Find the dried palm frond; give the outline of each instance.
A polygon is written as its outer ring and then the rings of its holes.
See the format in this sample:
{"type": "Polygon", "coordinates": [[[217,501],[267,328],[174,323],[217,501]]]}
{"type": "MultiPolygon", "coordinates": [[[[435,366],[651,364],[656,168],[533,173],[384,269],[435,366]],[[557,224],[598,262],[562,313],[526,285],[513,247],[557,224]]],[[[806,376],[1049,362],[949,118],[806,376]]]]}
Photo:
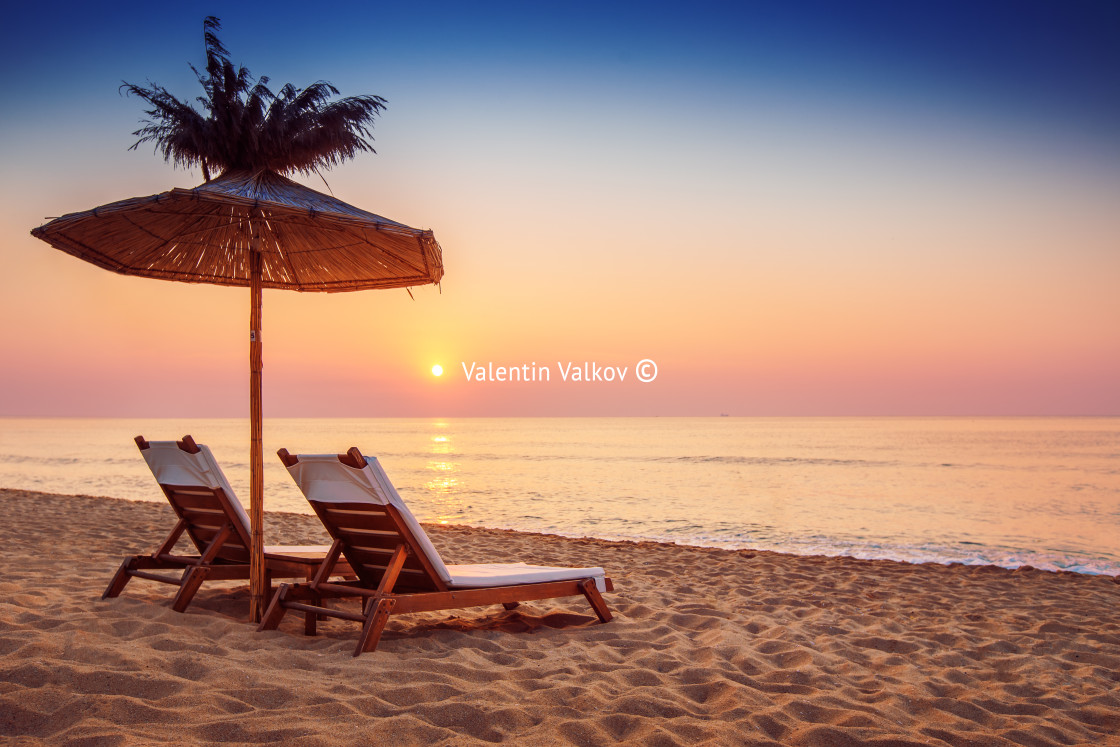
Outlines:
{"type": "Polygon", "coordinates": [[[318,81],[302,89],[288,84],[273,94],[266,76],[255,80],[247,67],[234,65],[216,33],[221,29],[219,18],[211,16],[204,20],[205,70],[191,66],[205,93],[196,99],[203,111],[179,99],[160,85],[150,82],[145,86],[124,82],[121,89],[140,98],[149,105],[143,127],[133,133],[139,138],[131,149],[150,142],[172,165],[184,167],[199,165],[207,182],[215,172],[238,171],[312,174],[355,157],[359,152],[375,152],[371,144],[373,120],[387,106],[383,97],[372,95],[355,96],[334,100],[341,92],[328,82],[318,81]]]}

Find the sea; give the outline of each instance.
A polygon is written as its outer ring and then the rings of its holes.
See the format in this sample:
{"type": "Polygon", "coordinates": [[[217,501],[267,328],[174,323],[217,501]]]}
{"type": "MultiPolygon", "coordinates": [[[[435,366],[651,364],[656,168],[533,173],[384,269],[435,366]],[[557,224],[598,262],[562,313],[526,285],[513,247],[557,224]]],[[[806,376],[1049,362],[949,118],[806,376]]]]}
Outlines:
{"type": "MultiPolygon", "coordinates": [[[[987,564],[1120,575],[1120,417],[670,418],[630,418],[267,419],[264,426],[266,511],[312,512],[274,454],[282,446],[294,453],[336,453],[353,446],[378,458],[420,521],[623,540],[652,541],[721,548],[939,563],[987,564]]],[[[160,502],[164,499],[132,439],[167,440],[189,434],[212,449],[243,503],[248,504],[249,425],[246,419],[48,419],[0,418],[0,487],[160,502]]]]}

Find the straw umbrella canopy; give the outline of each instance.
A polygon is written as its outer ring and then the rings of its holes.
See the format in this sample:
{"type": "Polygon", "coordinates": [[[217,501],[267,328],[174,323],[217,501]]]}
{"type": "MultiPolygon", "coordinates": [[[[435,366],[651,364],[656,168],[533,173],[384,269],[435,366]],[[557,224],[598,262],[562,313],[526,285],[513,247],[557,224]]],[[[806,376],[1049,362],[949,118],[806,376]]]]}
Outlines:
{"type": "Polygon", "coordinates": [[[30,232],[59,250],[119,274],[196,283],[252,287],[255,274],[262,288],[326,292],[407,287],[439,282],[443,272],[441,250],[431,230],[416,229],[363,210],[268,171],[232,171],[192,189],[175,189],[154,195],[123,200],[58,218],[30,232]],[[261,266],[254,270],[254,257],[261,266]]]}
{"type": "Polygon", "coordinates": [[[324,292],[407,287],[439,282],[443,274],[441,249],[432,232],[413,228],[358,208],[294,182],[278,172],[314,173],[371,148],[367,140],[371,118],[385,106],[375,95],[331,101],[337,90],[322,81],[300,90],[290,85],[273,95],[263,77],[254,85],[246,68],[235,68],[217,37],[218,19],[211,17],[204,22],[207,63],[204,74],[195,70],[207,96],[200,99],[210,114],[206,118],[159,87],[124,86],[150,104],[148,125],[137,132],[141,142],[154,142],[166,159],[180,165],[200,165],[207,181],[198,187],[119,201],[52,220],[30,232],[57,249],[116,273],[186,282],[249,287],[251,451],[250,464],[251,581],[250,617],[259,621],[264,605],[261,297],[263,288],[324,292]],[[210,169],[222,171],[211,181],[210,169]]]}

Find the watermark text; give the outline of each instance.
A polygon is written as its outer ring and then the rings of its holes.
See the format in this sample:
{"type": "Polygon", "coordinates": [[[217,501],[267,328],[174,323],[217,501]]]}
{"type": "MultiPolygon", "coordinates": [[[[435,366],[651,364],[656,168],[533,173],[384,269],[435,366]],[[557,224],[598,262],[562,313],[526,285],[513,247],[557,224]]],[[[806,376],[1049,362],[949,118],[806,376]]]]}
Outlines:
{"type": "Polygon", "coordinates": [[[644,383],[652,382],[657,376],[658,371],[656,363],[649,359],[643,359],[632,367],[627,365],[601,364],[595,361],[576,362],[572,361],[558,361],[554,367],[534,362],[510,365],[491,362],[460,362],[463,373],[468,382],[520,382],[545,383],[553,381],[587,383],[623,383],[629,378],[644,383]]]}

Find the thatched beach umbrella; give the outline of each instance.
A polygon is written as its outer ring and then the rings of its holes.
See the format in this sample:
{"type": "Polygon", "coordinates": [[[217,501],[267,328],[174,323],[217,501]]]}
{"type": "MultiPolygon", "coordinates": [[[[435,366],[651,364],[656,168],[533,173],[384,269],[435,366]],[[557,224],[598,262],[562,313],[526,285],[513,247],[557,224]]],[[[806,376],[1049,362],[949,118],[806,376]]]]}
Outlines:
{"type": "Polygon", "coordinates": [[[118,273],[178,281],[250,287],[250,403],[251,407],[250,510],[252,556],[250,617],[258,621],[264,607],[261,293],[263,288],[324,292],[407,287],[439,282],[443,274],[441,250],[431,231],[415,229],[360,209],[296,183],[276,172],[315,172],[371,148],[365,138],[370,120],[385,104],[374,95],[329,101],[337,89],[320,82],[301,90],[287,85],[275,96],[265,86],[265,77],[254,86],[247,70],[233,67],[216,35],[218,20],[209,17],[204,25],[208,68],[198,75],[207,95],[203,102],[211,115],[205,118],[158,86],[127,88],[151,104],[149,125],[137,132],[141,142],[154,141],[167,159],[186,165],[200,164],[208,181],[197,187],[120,201],[58,218],[32,231],[32,235],[69,254],[118,273]],[[210,169],[221,170],[221,175],[210,181],[210,169]]]}

